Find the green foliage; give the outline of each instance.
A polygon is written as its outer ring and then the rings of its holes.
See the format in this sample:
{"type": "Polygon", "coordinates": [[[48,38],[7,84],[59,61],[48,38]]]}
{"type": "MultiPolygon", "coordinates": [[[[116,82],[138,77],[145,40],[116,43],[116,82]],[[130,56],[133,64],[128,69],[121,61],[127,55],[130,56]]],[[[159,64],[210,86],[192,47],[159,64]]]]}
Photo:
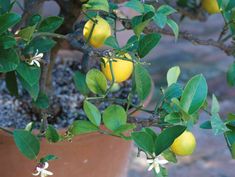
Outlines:
{"type": "Polygon", "coordinates": [[[232,63],[229,68],[227,72],[227,82],[230,86],[234,86],[235,84],[235,63],[232,63]]]}
{"type": "Polygon", "coordinates": [[[146,56],[159,42],[161,38],[161,36],[160,35],[156,33],[151,33],[153,34],[148,34],[144,36],[140,39],[139,43],[138,47],[139,46],[137,50],[138,50],[138,54],[140,58],[142,58],[146,56]]]}
{"type": "Polygon", "coordinates": [[[76,88],[80,93],[84,95],[88,95],[89,94],[89,90],[87,85],[86,82],[86,78],[85,74],[81,73],[83,72],[77,71],[74,73],[73,79],[75,83],[76,88]]]}
{"type": "Polygon", "coordinates": [[[60,136],[57,131],[52,125],[48,125],[48,127],[47,127],[45,135],[47,140],[52,143],[55,143],[59,141],[60,140],[60,136]]]}
{"type": "Polygon", "coordinates": [[[18,129],[14,130],[13,135],[15,143],[20,152],[26,157],[31,160],[36,159],[39,153],[40,147],[40,143],[37,137],[34,136],[31,132],[24,130],[16,130],[18,129]]]}
{"type": "Polygon", "coordinates": [[[69,133],[71,133],[73,135],[78,135],[85,134],[89,133],[96,132],[100,129],[99,128],[90,122],[89,121],[81,120],[76,120],[78,121],[74,121],[72,125],[69,128],[69,133]]]}
{"type": "Polygon", "coordinates": [[[105,41],[104,43],[105,45],[113,48],[114,49],[120,49],[120,47],[117,40],[114,36],[109,36],[105,41]]]}
{"type": "Polygon", "coordinates": [[[28,42],[29,41],[30,41],[36,28],[36,26],[30,26],[26,27],[20,30],[18,34],[22,39],[28,42]]]}
{"type": "Polygon", "coordinates": [[[87,101],[84,101],[83,108],[88,118],[94,125],[99,126],[100,126],[101,120],[101,115],[97,107],[93,104],[87,101]]]}
{"type": "Polygon", "coordinates": [[[41,22],[39,26],[38,31],[43,32],[53,32],[59,28],[63,23],[64,19],[60,17],[56,16],[52,16],[50,17],[49,17],[45,19],[41,22]]]}
{"type": "Polygon", "coordinates": [[[196,76],[195,76],[191,79],[190,79],[185,88],[183,92],[182,97],[180,101],[180,104],[184,110],[185,111],[190,114],[192,114],[199,110],[203,105],[206,99],[207,95],[207,90],[208,90],[206,81],[203,75],[198,75],[196,76]]]}
{"type": "Polygon", "coordinates": [[[20,21],[21,17],[18,15],[14,13],[7,13],[0,16],[0,35],[7,31],[8,29],[16,24],[20,21]]]}
{"type": "Polygon", "coordinates": [[[49,155],[45,155],[47,156],[41,158],[40,161],[40,163],[44,163],[50,161],[58,159],[59,158],[54,155],[50,154],[49,155]]]}
{"type": "Polygon", "coordinates": [[[102,115],[103,121],[105,126],[109,129],[114,131],[119,128],[121,127],[119,126],[125,125],[127,121],[127,116],[125,111],[124,108],[118,105],[112,105],[105,109],[102,115]]]}
{"type": "Polygon", "coordinates": [[[181,71],[180,70],[179,66],[175,66],[171,68],[170,68],[167,73],[167,80],[168,86],[169,86],[177,82],[179,76],[181,71]]]}
{"type": "Polygon", "coordinates": [[[185,126],[177,125],[176,126],[170,127],[163,130],[158,136],[156,141],[155,142],[156,149],[155,150],[155,154],[156,156],[160,155],[160,154],[171,146],[175,139],[183,133],[186,129],[186,127],[185,126]]]}
{"type": "Polygon", "coordinates": [[[16,42],[15,38],[11,37],[13,36],[6,35],[2,35],[1,37],[0,35],[0,48],[5,49],[9,49],[15,46],[16,46],[16,42]]]}
{"type": "Polygon", "coordinates": [[[7,73],[6,74],[6,80],[5,78],[7,88],[11,95],[14,96],[18,96],[18,86],[15,73],[16,72],[12,71],[7,73]]]}
{"type": "Polygon", "coordinates": [[[49,99],[47,95],[42,91],[40,91],[38,96],[36,100],[32,102],[34,103],[33,104],[37,107],[41,109],[47,109],[49,106],[49,99]]]}
{"type": "Polygon", "coordinates": [[[85,5],[84,3],[83,8],[89,10],[99,10],[109,12],[109,4],[107,0],[89,0],[85,5]]]}
{"type": "Polygon", "coordinates": [[[107,81],[104,75],[100,70],[96,69],[92,69],[87,73],[86,78],[86,82],[88,87],[93,93],[102,95],[105,94],[105,93],[107,89],[107,81]]]}
{"type": "Polygon", "coordinates": [[[14,71],[17,67],[19,63],[19,57],[15,50],[10,48],[11,49],[4,50],[0,48],[0,73],[2,72],[4,73],[12,71],[14,71]]]}
{"type": "Polygon", "coordinates": [[[152,85],[151,77],[148,72],[142,65],[138,64],[136,64],[135,67],[134,71],[134,75],[136,91],[138,95],[138,96],[141,100],[145,100],[150,93],[152,85]]]}

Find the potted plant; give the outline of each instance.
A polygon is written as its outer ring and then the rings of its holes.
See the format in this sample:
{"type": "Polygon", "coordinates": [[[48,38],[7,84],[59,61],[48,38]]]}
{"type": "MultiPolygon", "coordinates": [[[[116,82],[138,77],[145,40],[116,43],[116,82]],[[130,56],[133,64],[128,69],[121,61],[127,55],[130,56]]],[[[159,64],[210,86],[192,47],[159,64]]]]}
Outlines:
{"type": "MultiPolygon", "coordinates": [[[[0,126],[1,131],[0,138],[0,165],[5,168],[2,173],[4,177],[40,175],[43,177],[53,175],[59,176],[108,177],[112,176],[119,177],[125,175],[125,167],[132,140],[141,152],[145,153],[149,170],[159,177],[167,176],[167,170],[164,165],[169,162],[177,163],[177,156],[191,155],[196,147],[196,140],[190,130],[198,121],[201,111],[205,111],[212,118],[202,124],[200,128],[211,129],[216,134],[224,134],[228,146],[234,157],[234,114],[229,114],[227,121],[222,121],[219,115],[219,103],[215,95],[212,96],[211,110],[208,109],[207,99],[208,93],[206,78],[201,74],[192,77],[185,85],[177,82],[181,72],[179,66],[175,66],[169,69],[166,76],[167,86],[161,88],[161,98],[155,102],[154,110],[145,109],[145,104],[152,96],[153,82],[147,68],[149,64],[144,59],[152,49],[158,45],[162,36],[169,35],[185,39],[197,44],[215,46],[230,55],[234,54],[234,48],[224,43],[234,35],[233,24],[233,11],[235,6],[230,0],[226,3],[219,3],[215,0],[211,1],[183,1],[179,0],[175,3],[132,0],[121,5],[138,12],[129,20],[121,10],[117,1],[111,2],[104,0],[75,1],[55,0],[60,7],[60,16],[42,18],[38,13],[44,1],[25,0],[22,17],[12,11],[12,7],[18,3],[5,0],[0,3],[0,72],[5,80],[10,94],[21,99],[26,98],[25,104],[32,110],[35,121],[29,121],[24,128],[18,128],[14,129],[0,126]],[[65,47],[83,52],[83,57],[70,66],[77,69],[72,75],[74,83],[79,94],[80,99],[76,100],[79,115],[73,121],[62,130],[55,123],[60,114],[59,104],[69,105],[73,103],[69,101],[56,102],[56,95],[53,88],[53,69],[58,65],[56,58],[58,51],[65,47]],[[177,22],[171,16],[177,12],[175,8],[184,16],[201,20],[202,16],[206,11],[210,13],[220,13],[224,16],[225,26],[219,41],[199,39],[188,33],[180,32],[177,22]],[[132,30],[133,34],[123,47],[118,43],[117,34],[119,30],[132,30]],[[137,116],[135,112],[144,112],[150,116],[144,119],[137,116]],[[32,99],[30,103],[22,90],[26,90],[32,99]],[[117,22],[121,22],[122,29],[117,28],[117,22]],[[157,126],[158,132],[151,128],[157,126]],[[230,27],[231,31],[225,31],[230,27]],[[125,92],[124,96],[119,94],[125,92]]],[[[230,85],[234,85],[234,63],[228,70],[227,78],[230,85]]],[[[57,80],[68,79],[68,85],[71,81],[66,76],[54,74],[57,80]]],[[[62,62],[61,66],[70,67],[62,62]]],[[[70,88],[67,84],[65,90],[70,88]]]]}

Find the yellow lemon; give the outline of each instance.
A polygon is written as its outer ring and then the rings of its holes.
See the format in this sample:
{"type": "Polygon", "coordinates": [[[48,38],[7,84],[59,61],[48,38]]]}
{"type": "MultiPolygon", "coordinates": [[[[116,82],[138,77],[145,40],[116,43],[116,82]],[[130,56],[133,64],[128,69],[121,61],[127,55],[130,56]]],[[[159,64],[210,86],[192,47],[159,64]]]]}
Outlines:
{"type": "Polygon", "coordinates": [[[177,155],[182,156],[191,155],[194,151],[196,147],[196,140],[194,136],[191,132],[187,131],[186,131],[183,133],[177,138],[175,140],[171,146],[171,150],[177,155]]]}
{"type": "Polygon", "coordinates": [[[102,46],[104,42],[111,34],[111,28],[108,22],[99,16],[96,17],[92,19],[97,21],[97,22],[94,27],[93,32],[92,31],[93,25],[94,23],[95,22],[91,20],[87,21],[84,27],[83,31],[83,35],[87,41],[91,32],[92,32],[89,42],[93,47],[98,48],[102,46]]]}
{"type": "Polygon", "coordinates": [[[219,6],[217,0],[202,0],[202,6],[208,13],[213,14],[221,12],[220,11],[219,6]]]}
{"type": "MultiPolygon", "coordinates": [[[[113,72],[115,78],[115,82],[119,83],[124,81],[128,79],[131,75],[133,71],[133,62],[127,60],[123,60],[119,58],[113,58],[112,64],[113,72]]],[[[112,75],[110,65],[107,58],[103,58],[104,60],[104,64],[102,61],[101,66],[101,68],[103,73],[106,77],[108,80],[112,81],[112,75]]],[[[127,53],[121,56],[119,57],[131,59],[131,56],[127,53]]]]}

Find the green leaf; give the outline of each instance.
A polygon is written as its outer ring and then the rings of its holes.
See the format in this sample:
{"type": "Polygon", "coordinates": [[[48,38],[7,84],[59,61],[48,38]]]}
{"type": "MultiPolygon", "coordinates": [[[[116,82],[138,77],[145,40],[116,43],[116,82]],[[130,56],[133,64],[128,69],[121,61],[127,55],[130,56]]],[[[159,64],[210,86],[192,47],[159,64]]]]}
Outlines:
{"type": "Polygon", "coordinates": [[[106,127],[109,129],[114,131],[121,126],[126,124],[127,120],[127,116],[125,111],[124,108],[118,105],[112,105],[105,109],[102,115],[103,121],[106,127]]]}
{"type": "Polygon", "coordinates": [[[18,77],[24,89],[26,89],[29,93],[31,97],[32,97],[34,101],[36,100],[39,94],[39,82],[34,84],[35,85],[30,86],[19,74],[18,77]]]}
{"type": "Polygon", "coordinates": [[[58,159],[58,157],[54,155],[48,154],[50,155],[47,155],[44,157],[40,159],[40,163],[44,163],[50,161],[58,159]]]}
{"type": "Polygon", "coordinates": [[[145,12],[145,10],[143,4],[138,0],[131,0],[127,2],[123,5],[134,10],[137,12],[141,13],[141,14],[145,12]]]}
{"type": "Polygon", "coordinates": [[[212,131],[214,134],[215,135],[220,135],[227,131],[228,131],[228,129],[224,123],[221,119],[219,115],[220,114],[213,114],[211,117],[211,123],[212,131]]]}
{"type": "Polygon", "coordinates": [[[18,34],[23,40],[27,41],[27,42],[31,40],[32,37],[35,30],[36,26],[28,26],[28,27],[21,29],[18,34]]]}
{"type": "Polygon", "coordinates": [[[114,36],[109,36],[105,41],[104,43],[105,45],[113,48],[114,49],[120,49],[120,47],[117,40],[114,36]]]}
{"type": "Polygon", "coordinates": [[[203,75],[197,75],[190,79],[185,88],[183,92],[182,97],[180,101],[180,104],[184,110],[185,111],[190,114],[192,114],[198,111],[203,105],[206,99],[208,89],[206,81],[203,75]]]}
{"type": "Polygon", "coordinates": [[[63,24],[64,20],[63,18],[56,16],[52,16],[50,17],[49,17],[45,19],[41,22],[39,26],[38,31],[43,32],[53,32],[57,29],[63,24]]]}
{"type": "Polygon", "coordinates": [[[26,157],[31,160],[35,160],[37,157],[39,153],[40,147],[40,143],[37,137],[32,134],[31,132],[24,130],[17,130],[17,129],[13,131],[13,135],[15,143],[20,152],[26,157]]]}
{"type": "Polygon", "coordinates": [[[83,108],[88,118],[94,125],[99,126],[100,126],[101,120],[101,116],[100,112],[95,105],[87,101],[84,101],[83,108]]]}
{"type": "Polygon", "coordinates": [[[52,39],[44,37],[37,37],[30,41],[30,42],[26,47],[24,51],[25,54],[34,54],[38,51],[40,53],[44,53],[49,51],[55,46],[56,42],[52,39]]]}
{"type": "Polygon", "coordinates": [[[156,13],[153,18],[154,21],[156,25],[157,25],[161,28],[163,29],[165,26],[167,22],[167,16],[161,13],[156,13]]]}
{"type": "Polygon", "coordinates": [[[215,95],[213,93],[212,100],[211,113],[214,114],[218,113],[220,110],[220,106],[218,101],[215,95]]]}
{"type": "Polygon", "coordinates": [[[8,30],[8,28],[12,27],[13,26],[19,22],[21,18],[18,14],[12,13],[7,13],[5,14],[0,16],[0,35],[8,30]]]}
{"type": "Polygon", "coordinates": [[[60,136],[57,131],[52,125],[48,125],[47,129],[46,130],[46,135],[45,133],[46,138],[49,142],[54,143],[58,142],[60,140],[60,136]]]}
{"type": "Polygon", "coordinates": [[[150,154],[153,154],[155,150],[155,146],[153,137],[151,135],[144,131],[140,131],[138,132],[133,132],[131,135],[132,138],[137,146],[141,149],[150,154]]]}
{"type": "Polygon", "coordinates": [[[164,121],[172,124],[176,124],[181,122],[181,117],[179,113],[172,113],[167,115],[166,115],[164,119],[164,121]]]}
{"type": "Polygon", "coordinates": [[[4,73],[12,71],[16,69],[18,65],[20,60],[19,61],[19,57],[18,55],[14,49],[8,49],[6,50],[0,49],[0,72],[4,73]]]}
{"type": "Polygon", "coordinates": [[[172,14],[178,11],[175,10],[175,9],[168,5],[163,5],[161,6],[157,9],[158,14],[159,13],[161,13],[167,16],[172,14]]]}
{"type": "Polygon", "coordinates": [[[233,63],[229,66],[229,68],[227,72],[227,82],[229,86],[234,86],[235,84],[235,62],[233,63]]]}
{"type": "Polygon", "coordinates": [[[10,11],[11,7],[11,1],[9,0],[0,0],[0,14],[3,14],[10,11]]]}
{"type": "Polygon", "coordinates": [[[132,27],[135,34],[136,34],[139,38],[144,29],[149,23],[154,15],[154,13],[153,12],[149,12],[143,15],[133,17],[131,21],[132,27]]]}
{"type": "Polygon", "coordinates": [[[28,64],[24,62],[20,62],[20,64],[18,66],[16,70],[19,75],[31,86],[32,86],[39,82],[41,73],[41,69],[39,67],[35,66],[31,66],[28,64]]]}
{"type": "Polygon", "coordinates": [[[73,135],[79,135],[89,133],[96,132],[100,129],[99,128],[90,122],[89,121],[81,120],[76,120],[78,121],[74,121],[72,125],[69,128],[69,132],[73,135]]]}
{"type": "Polygon", "coordinates": [[[234,148],[235,144],[235,132],[233,131],[228,131],[224,134],[227,144],[227,145],[229,148],[233,159],[235,159],[235,146],[234,148]]]}
{"type": "Polygon", "coordinates": [[[140,58],[142,58],[146,56],[159,42],[161,38],[161,35],[160,35],[156,33],[151,33],[153,34],[148,34],[141,38],[139,42],[138,49],[138,54],[140,58]]]}
{"type": "Polygon", "coordinates": [[[84,3],[83,8],[89,10],[95,10],[100,11],[100,10],[104,11],[109,12],[109,4],[107,0],[90,0],[85,4],[84,3]]]}
{"type": "Polygon", "coordinates": [[[28,26],[32,26],[36,25],[40,22],[42,18],[39,14],[34,14],[36,15],[31,16],[28,21],[28,26]]]}
{"type": "Polygon", "coordinates": [[[114,134],[119,134],[129,131],[134,130],[132,129],[136,128],[136,125],[135,124],[131,124],[127,123],[127,124],[122,125],[113,131],[114,134]]]}
{"type": "Polygon", "coordinates": [[[39,92],[39,94],[36,101],[33,101],[33,104],[37,107],[41,109],[47,109],[49,106],[49,99],[47,95],[43,92],[39,92]]]}
{"type": "Polygon", "coordinates": [[[88,95],[89,93],[89,89],[86,83],[86,77],[82,72],[78,71],[76,71],[73,77],[73,81],[74,79],[76,89],[82,94],[84,95],[88,95]]]}
{"type": "Polygon", "coordinates": [[[151,77],[148,72],[142,65],[138,64],[136,64],[135,67],[134,74],[135,74],[134,76],[136,88],[136,93],[137,91],[138,96],[141,100],[145,100],[148,96],[150,93],[152,85],[151,77]]]}
{"type": "Polygon", "coordinates": [[[171,85],[165,90],[164,95],[164,97],[163,98],[168,101],[170,102],[173,98],[177,98],[181,97],[183,91],[181,85],[175,83],[171,85]]]}
{"type": "Polygon", "coordinates": [[[4,49],[9,49],[13,47],[14,46],[16,46],[16,41],[14,37],[10,36],[7,36],[4,35],[0,36],[0,47],[4,49]]]}
{"type": "Polygon", "coordinates": [[[97,69],[92,69],[87,73],[86,78],[86,82],[88,87],[93,93],[98,94],[105,94],[105,93],[107,89],[107,81],[103,73],[97,69]]]}
{"type": "Polygon", "coordinates": [[[171,68],[170,68],[167,73],[167,80],[168,86],[172,85],[172,84],[177,82],[179,76],[181,71],[180,72],[180,67],[179,66],[175,66],[171,68]]]}
{"type": "Polygon", "coordinates": [[[165,129],[158,135],[157,140],[155,144],[156,148],[155,153],[156,156],[160,155],[160,154],[171,146],[175,139],[183,133],[186,129],[186,127],[185,126],[177,125],[176,126],[170,127],[165,129]]]}
{"type": "Polygon", "coordinates": [[[18,86],[15,73],[14,71],[10,71],[12,72],[7,72],[6,75],[5,82],[6,80],[6,85],[8,90],[12,96],[18,96],[18,86]]]}
{"type": "Polygon", "coordinates": [[[178,24],[174,21],[170,19],[168,19],[167,22],[168,25],[172,30],[175,36],[175,39],[178,39],[179,32],[179,28],[178,24]]]}
{"type": "Polygon", "coordinates": [[[207,121],[203,122],[200,126],[200,128],[205,129],[212,129],[211,122],[212,121],[207,121]]]}
{"type": "Polygon", "coordinates": [[[169,149],[165,150],[162,154],[162,155],[166,160],[170,162],[177,163],[177,160],[176,155],[170,150],[169,149]]]}

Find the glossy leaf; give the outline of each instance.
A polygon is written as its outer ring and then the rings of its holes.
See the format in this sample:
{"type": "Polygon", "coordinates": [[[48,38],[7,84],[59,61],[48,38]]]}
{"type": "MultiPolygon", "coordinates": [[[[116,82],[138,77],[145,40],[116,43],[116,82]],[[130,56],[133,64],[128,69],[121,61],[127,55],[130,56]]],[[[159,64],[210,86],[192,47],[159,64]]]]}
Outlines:
{"type": "Polygon", "coordinates": [[[19,22],[21,18],[18,14],[12,13],[7,13],[0,16],[0,35],[5,32],[11,27],[18,23],[19,22]]]}
{"type": "Polygon", "coordinates": [[[74,79],[76,89],[82,94],[84,95],[88,95],[89,94],[89,90],[87,85],[86,82],[86,78],[85,74],[81,73],[83,72],[77,71],[76,71],[73,77],[73,81],[74,79]]]}
{"type": "Polygon", "coordinates": [[[156,47],[160,40],[161,39],[161,35],[160,35],[156,33],[151,33],[153,34],[148,34],[142,37],[139,42],[138,49],[138,54],[140,58],[142,58],[146,56],[154,47],[156,47]]]}
{"type": "Polygon", "coordinates": [[[117,129],[121,126],[126,124],[127,120],[127,116],[125,111],[124,108],[118,105],[112,105],[105,109],[102,115],[103,121],[106,127],[111,130],[115,131],[117,129]]]}
{"type": "Polygon", "coordinates": [[[50,154],[48,155],[47,155],[39,160],[41,161],[39,162],[43,163],[54,160],[58,159],[58,157],[54,155],[50,154]]]}
{"type": "Polygon", "coordinates": [[[15,143],[20,152],[26,157],[31,160],[35,160],[37,158],[40,148],[40,143],[37,137],[34,136],[31,132],[24,130],[20,130],[16,129],[15,131],[14,129],[13,135],[15,143]]]}
{"type": "Polygon", "coordinates": [[[73,135],[78,135],[85,134],[89,133],[96,132],[100,129],[99,128],[90,122],[89,121],[81,120],[76,120],[78,121],[74,121],[72,125],[69,128],[69,132],[73,135]]]}
{"type": "Polygon", "coordinates": [[[156,156],[160,155],[160,154],[171,146],[175,139],[183,133],[186,129],[186,127],[185,126],[177,125],[176,126],[170,127],[165,129],[158,135],[157,140],[155,144],[156,148],[155,152],[156,156]]]}
{"type": "Polygon", "coordinates": [[[169,86],[177,82],[179,76],[181,71],[180,70],[179,66],[175,66],[171,68],[170,68],[167,73],[167,80],[168,86],[169,86]]]}
{"type": "Polygon", "coordinates": [[[4,49],[9,49],[15,46],[16,46],[16,41],[14,37],[10,36],[7,36],[3,35],[1,36],[0,37],[0,47],[4,49]]]}
{"type": "Polygon", "coordinates": [[[0,72],[4,73],[12,71],[16,69],[19,63],[19,57],[15,50],[14,49],[10,49],[4,50],[0,48],[0,72]]]}
{"type": "Polygon", "coordinates": [[[101,120],[101,116],[100,112],[97,107],[93,104],[87,101],[84,101],[83,108],[88,118],[94,125],[99,126],[100,126],[101,120]]]}
{"type": "Polygon", "coordinates": [[[101,10],[104,11],[109,12],[109,4],[107,0],[90,0],[85,4],[83,5],[83,9],[84,8],[88,10],[99,10],[97,11],[101,10]]]}
{"type": "Polygon", "coordinates": [[[33,101],[33,104],[38,108],[43,109],[47,109],[49,106],[49,99],[47,95],[43,92],[41,92],[43,91],[39,92],[39,94],[37,98],[37,100],[33,101]]]}
{"type": "Polygon", "coordinates": [[[180,104],[184,110],[185,111],[190,114],[192,114],[199,110],[203,105],[206,99],[208,89],[206,81],[203,75],[197,75],[190,79],[185,88],[183,92],[182,97],[180,101],[180,104]]]}
{"type": "Polygon", "coordinates": [[[32,37],[35,30],[36,26],[28,26],[28,27],[21,29],[18,34],[22,39],[26,41],[30,41],[32,37]]]}
{"type": "Polygon", "coordinates": [[[229,67],[228,71],[227,72],[227,82],[230,86],[234,86],[235,84],[235,63],[232,63],[229,67]]]}
{"type": "Polygon", "coordinates": [[[141,100],[145,100],[148,96],[149,95],[151,90],[152,84],[151,78],[148,72],[142,65],[138,64],[136,64],[135,67],[134,74],[135,74],[134,76],[136,88],[136,93],[137,91],[138,96],[141,100]]]}
{"type": "Polygon", "coordinates": [[[105,93],[107,89],[107,81],[103,73],[97,69],[93,69],[89,71],[86,76],[86,82],[88,87],[93,93],[98,94],[105,94],[105,93]]]}
{"type": "Polygon", "coordinates": [[[6,73],[6,79],[5,77],[6,83],[6,85],[8,90],[12,96],[18,96],[18,86],[15,73],[16,72],[13,71],[6,73]]]}
{"type": "Polygon", "coordinates": [[[40,24],[38,30],[41,32],[53,32],[59,28],[63,23],[64,19],[60,17],[56,16],[53,16],[49,17],[43,20],[40,24]]]}
{"type": "Polygon", "coordinates": [[[105,40],[104,44],[107,46],[111,47],[115,49],[120,49],[120,47],[117,40],[114,36],[110,36],[105,40]]]}
{"type": "Polygon", "coordinates": [[[55,143],[59,141],[60,140],[60,136],[57,131],[52,125],[48,125],[47,129],[46,130],[46,135],[45,133],[46,139],[50,142],[55,143]]]}

